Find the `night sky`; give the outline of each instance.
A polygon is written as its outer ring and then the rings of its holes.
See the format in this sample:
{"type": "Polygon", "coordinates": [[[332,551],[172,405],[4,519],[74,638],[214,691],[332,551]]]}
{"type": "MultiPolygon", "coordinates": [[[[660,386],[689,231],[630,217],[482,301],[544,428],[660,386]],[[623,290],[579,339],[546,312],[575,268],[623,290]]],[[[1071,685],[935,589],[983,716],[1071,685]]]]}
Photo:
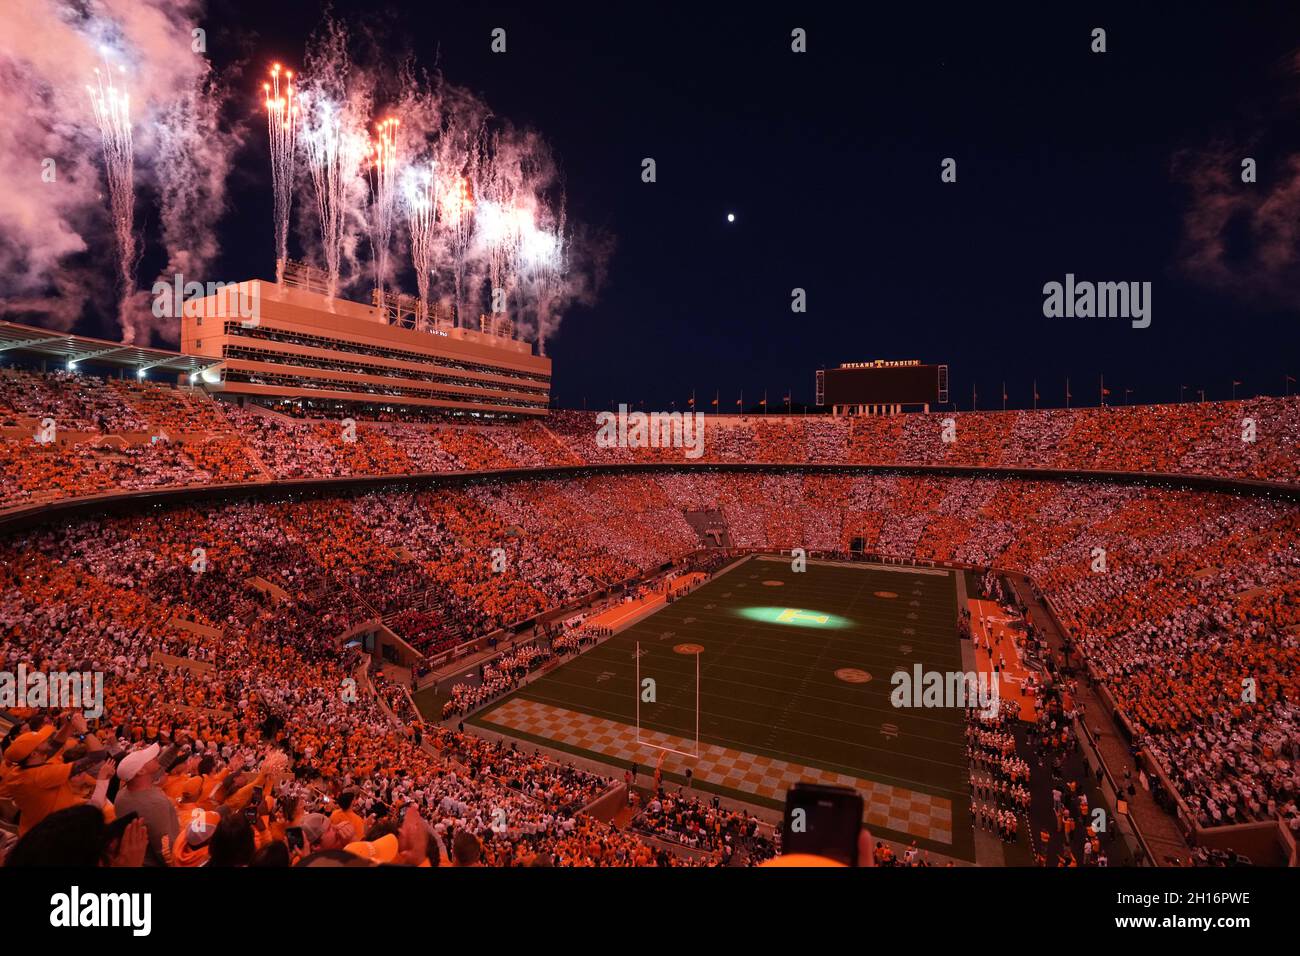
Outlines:
{"type": "MultiPolygon", "coordinates": [[[[1239,395],[1282,392],[1284,374],[1300,375],[1300,69],[1300,9],[1294,4],[1124,4],[980,15],[930,8],[902,14],[865,3],[857,13],[793,3],[784,11],[747,5],[716,13],[699,4],[582,10],[551,4],[460,10],[449,4],[371,2],[336,2],[342,20],[390,36],[395,62],[404,45],[452,82],[480,93],[498,114],[542,131],[556,152],[567,180],[570,217],[614,234],[617,244],[598,303],[572,310],[550,344],[557,405],[605,407],[613,400],[681,408],[694,387],[704,410],[720,388],[723,411],[734,411],[736,398],[811,401],[815,369],[848,361],[913,358],[950,364],[953,399],[966,410],[975,384],[981,408],[1000,407],[1003,379],[1013,407],[1027,406],[1035,375],[1044,405],[1062,405],[1067,374],[1077,404],[1096,404],[1099,373],[1117,400],[1169,401],[1186,385],[1225,399],[1235,377],[1239,395]],[[1042,286],[1069,272],[1084,280],[1153,282],[1152,325],[1136,330],[1124,319],[1044,319],[1042,286]],[[508,53],[490,53],[490,30],[508,30],[508,53]],[[958,160],[958,183],[939,181],[944,156],[958,160]],[[789,50],[794,26],[808,30],[808,53],[789,50]],[[1093,27],[1107,29],[1107,53],[1089,52],[1093,27]],[[1257,159],[1258,182],[1240,182],[1240,161],[1257,159]],[[794,287],[807,290],[807,314],[789,309],[794,287]],[[658,182],[641,182],[642,158],[656,159],[658,182]]],[[[243,60],[251,84],[271,59],[300,64],[305,39],[320,18],[319,2],[214,0],[204,20],[217,66],[243,60]]],[[[222,229],[222,278],[270,277],[273,258],[264,129],[255,128],[230,186],[232,209],[222,229]]]]}

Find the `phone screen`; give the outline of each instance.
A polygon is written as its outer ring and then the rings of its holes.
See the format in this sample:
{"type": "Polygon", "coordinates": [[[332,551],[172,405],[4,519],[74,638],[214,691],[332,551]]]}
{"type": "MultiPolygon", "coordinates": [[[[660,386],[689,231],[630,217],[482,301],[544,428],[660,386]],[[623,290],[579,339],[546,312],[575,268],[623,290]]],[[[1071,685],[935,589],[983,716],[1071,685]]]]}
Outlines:
{"type": "Polygon", "coordinates": [[[788,790],[782,835],[782,854],[808,854],[825,857],[850,866],[858,864],[858,846],[864,810],[862,796],[850,788],[799,783],[788,790]]]}
{"type": "Polygon", "coordinates": [[[262,806],[263,790],[261,787],[255,787],[251,795],[249,801],[245,807],[244,812],[247,819],[251,822],[255,822],[261,811],[262,806]]]}

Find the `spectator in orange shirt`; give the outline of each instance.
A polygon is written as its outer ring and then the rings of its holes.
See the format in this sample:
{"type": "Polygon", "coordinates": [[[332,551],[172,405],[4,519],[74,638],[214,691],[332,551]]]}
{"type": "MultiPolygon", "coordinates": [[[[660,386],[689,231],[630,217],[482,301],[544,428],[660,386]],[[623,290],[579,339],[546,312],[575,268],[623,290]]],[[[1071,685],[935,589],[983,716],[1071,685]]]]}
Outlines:
{"type": "Polygon", "coordinates": [[[366,830],[364,819],[350,809],[356,797],[356,792],[348,790],[340,794],[338,798],[338,808],[330,817],[330,823],[338,830],[343,831],[345,827],[350,831],[341,833],[345,843],[360,840],[364,837],[366,830]]]}
{"type": "Polygon", "coordinates": [[[75,713],[57,729],[47,723],[41,730],[22,734],[5,750],[4,759],[11,767],[0,787],[0,796],[12,800],[20,809],[19,836],[24,835],[50,814],[83,802],[73,788],[73,778],[87,773],[97,764],[101,764],[107,756],[93,737],[87,737],[95,749],[71,764],[56,756],[72,732],[85,733],[86,725],[81,713],[75,713]]]}

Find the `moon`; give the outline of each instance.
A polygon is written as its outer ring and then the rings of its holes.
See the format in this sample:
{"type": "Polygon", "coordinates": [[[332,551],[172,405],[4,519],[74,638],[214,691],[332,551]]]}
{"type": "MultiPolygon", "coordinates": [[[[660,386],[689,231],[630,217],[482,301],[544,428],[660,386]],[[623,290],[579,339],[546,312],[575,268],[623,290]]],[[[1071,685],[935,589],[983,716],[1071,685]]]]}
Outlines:
{"type": "Polygon", "coordinates": [[[735,213],[728,213],[726,218],[729,223],[735,222],[735,213]]]}

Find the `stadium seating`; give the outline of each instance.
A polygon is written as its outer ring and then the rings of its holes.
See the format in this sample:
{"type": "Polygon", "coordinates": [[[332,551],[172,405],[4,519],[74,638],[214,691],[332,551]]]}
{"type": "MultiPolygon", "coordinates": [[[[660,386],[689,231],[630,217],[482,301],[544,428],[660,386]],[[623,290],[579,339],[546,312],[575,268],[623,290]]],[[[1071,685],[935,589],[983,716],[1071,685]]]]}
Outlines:
{"type": "MultiPolygon", "coordinates": [[[[710,418],[703,460],[687,463],[676,449],[597,448],[592,414],[561,411],[543,422],[481,426],[420,422],[300,420],[266,409],[235,408],[186,389],[8,370],[0,373],[0,499],[7,508],[114,491],[312,478],[641,462],[678,465],[669,470],[500,479],[425,491],[399,486],[321,497],[188,504],[40,526],[0,541],[2,665],[104,671],[105,713],[91,729],[107,745],[129,749],[156,742],[191,748],[163,782],[178,814],[164,849],[151,831],[151,852],[178,866],[204,860],[204,842],[187,828],[195,812],[242,810],[263,789],[245,844],[255,853],[303,826],[316,850],[343,839],[376,854],[398,845],[407,863],[442,854],[496,864],[631,865],[683,863],[661,841],[695,847],[704,862],[727,863],[743,841],[753,862],[766,852],[747,820],[668,797],[688,825],[674,830],[660,806],[639,811],[640,835],[610,829],[575,811],[608,790],[613,781],[416,719],[406,692],[343,640],[362,622],[380,620],[425,656],[661,567],[703,544],[687,513],[707,513],[732,548],[848,551],[854,542],[885,556],[1015,569],[1032,577],[1131,725],[1203,826],[1284,817],[1300,830],[1300,507],[1279,499],[1126,483],[940,474],[714,470],[720,462],[914,464],[1182,473],[1300,483],[1295,400],[954,415],[958,441],[943,442],[939,414],[884,419],[710,418]],[[413,847],[397,811],[411,805],[436,826],[442,849],[413,847]],[[315,814],[349,794],[329,825],[335,836],[320,836],[315,814]],[[33,440],[42,418],[56,419],[55,442],[33,440]],[[1244,418],[1255,422],[1255,442],[1242,441],[1244,418]],[[1091,565],[1098,547],[1107,554],[1106,574],[1091,565]]],[[[90,804],[112,814],[94,774],[77,772],[78,746],[47,760],[69,768],[55,800],[36,794],[22,745],[0,767],[0,794],[23,807],[22,834],[57,810],[90,804]]],[[[445,714],[453,718],[508,690],[539,658],[531,651],[493,665],[482,686],[456,688],[445,714]]],[[[7,747],[50,733],[52,725],[38,713],[20,713],[7,747]]]]}
{"type": "Polygon", "coordinates": [[[687,461],[679,448],[598,448],[594,413],[555,412],[544,422],[470,426],[437,422],[359,421],[348,427],[343,420],[299,419],[267,409],[234,407],[191,389],[96,378],[67,372],[45,373],[0,371],[0,510],[56,499],[151,487],[181,487],[217,483],[623,463],[707,464],[728,463],[804,463],[1036,468],[1188,474],[1300,484],[1300,397],[1212,403],[1059,410],[936,414],[875,418],[711,416],[706,419],[704,455],[687,461]],[[35,441],[40,421],[55,422],[54,444],[35,441]],[[942,440],[946,420],[954,421],[953,441],[942,440]]]}

